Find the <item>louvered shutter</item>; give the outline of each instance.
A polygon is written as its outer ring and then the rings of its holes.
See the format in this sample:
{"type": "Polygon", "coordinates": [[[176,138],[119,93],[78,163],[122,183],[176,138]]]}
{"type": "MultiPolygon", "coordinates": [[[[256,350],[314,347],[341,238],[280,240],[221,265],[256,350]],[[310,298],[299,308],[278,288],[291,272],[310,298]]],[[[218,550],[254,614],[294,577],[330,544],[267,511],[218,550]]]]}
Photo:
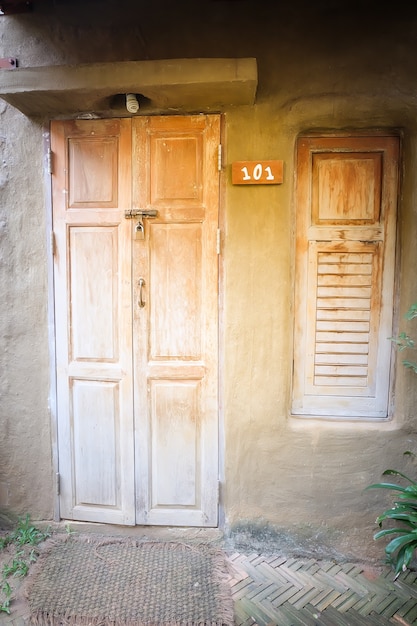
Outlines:
{"type": "Polygon", "coordinates": [[[297,153],[296,280],[293,392],[292,414],[299,415],[363,418],[386,418],[388,414],[391,348],[394,278],[399,141],[397,137],[376,136],[372,137],[307,137],[299,140],[297,153]]]}

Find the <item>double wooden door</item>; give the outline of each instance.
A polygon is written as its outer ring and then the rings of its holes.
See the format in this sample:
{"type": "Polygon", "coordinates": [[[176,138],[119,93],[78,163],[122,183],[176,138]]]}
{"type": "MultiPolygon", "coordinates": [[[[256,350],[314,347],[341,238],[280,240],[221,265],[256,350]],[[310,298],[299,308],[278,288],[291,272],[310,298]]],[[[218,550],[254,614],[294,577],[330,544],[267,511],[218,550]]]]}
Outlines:
{"type": "Polygon", "coordinates": [[[60,476],[60,512],[61,518],[109,523],[202,526],[217,526],[218,476],[218,272],[217,241],[219,187],[217,159],[220,125],[219,116],[164,117],[52,122],[51,131],[53,162],[53,210],[59,472],[60,476]]]}

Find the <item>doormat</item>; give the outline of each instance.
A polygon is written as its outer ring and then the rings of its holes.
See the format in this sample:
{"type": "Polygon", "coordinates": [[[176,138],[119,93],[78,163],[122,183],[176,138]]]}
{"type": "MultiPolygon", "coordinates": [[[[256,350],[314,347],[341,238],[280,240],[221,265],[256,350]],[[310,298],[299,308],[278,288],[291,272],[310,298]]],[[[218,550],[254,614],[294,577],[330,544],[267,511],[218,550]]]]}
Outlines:
{"type": "Polygon", "coordinates": [[[143,542],[130,540],[78,538],[71,536],[67,540],[53,545],[42,554],[35,566],[28,594],[31,622],[38,625],[123,626],[233,626],[234,620],[231,593],[227,580],[227,568],[224,554],[219,550],[207,545],[193,545],[171,542],[143,542]]]}

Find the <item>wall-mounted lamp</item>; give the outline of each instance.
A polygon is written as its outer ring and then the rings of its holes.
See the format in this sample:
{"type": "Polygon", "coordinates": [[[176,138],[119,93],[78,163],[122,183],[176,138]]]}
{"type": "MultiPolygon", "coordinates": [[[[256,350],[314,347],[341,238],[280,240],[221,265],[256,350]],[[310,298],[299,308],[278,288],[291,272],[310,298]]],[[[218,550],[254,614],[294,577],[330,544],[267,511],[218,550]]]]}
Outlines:
{"type": "Polygon", "coordinates": [[[0,16],[5,15],[9,15],[13,14],[29,12],[33,10],[33,5],[31,1],[23,0],[4,0],[0,2],[0,16]]]}
{"type": "Polygon", "coordinates": [[[137,113],[139,109],[139,103],[135,94],[131,93],[127,93],[129,94],[126,94],[126,107],[128,112],[131,113],[137,113]]]}

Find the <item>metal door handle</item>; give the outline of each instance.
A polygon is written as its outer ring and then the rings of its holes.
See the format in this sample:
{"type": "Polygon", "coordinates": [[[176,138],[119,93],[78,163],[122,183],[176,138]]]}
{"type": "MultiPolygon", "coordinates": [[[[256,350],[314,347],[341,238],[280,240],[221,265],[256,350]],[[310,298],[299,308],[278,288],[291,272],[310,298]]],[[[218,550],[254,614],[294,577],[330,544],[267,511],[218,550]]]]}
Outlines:
{"type": "Polygon", "coordinates": [[[139,281],[139,303],[138,303],[140,308],[146,307],[145,306],[145,302],[143,299],[143,288],[145,285],[145,280],[142,278],[140,278],[139,281]]]}

